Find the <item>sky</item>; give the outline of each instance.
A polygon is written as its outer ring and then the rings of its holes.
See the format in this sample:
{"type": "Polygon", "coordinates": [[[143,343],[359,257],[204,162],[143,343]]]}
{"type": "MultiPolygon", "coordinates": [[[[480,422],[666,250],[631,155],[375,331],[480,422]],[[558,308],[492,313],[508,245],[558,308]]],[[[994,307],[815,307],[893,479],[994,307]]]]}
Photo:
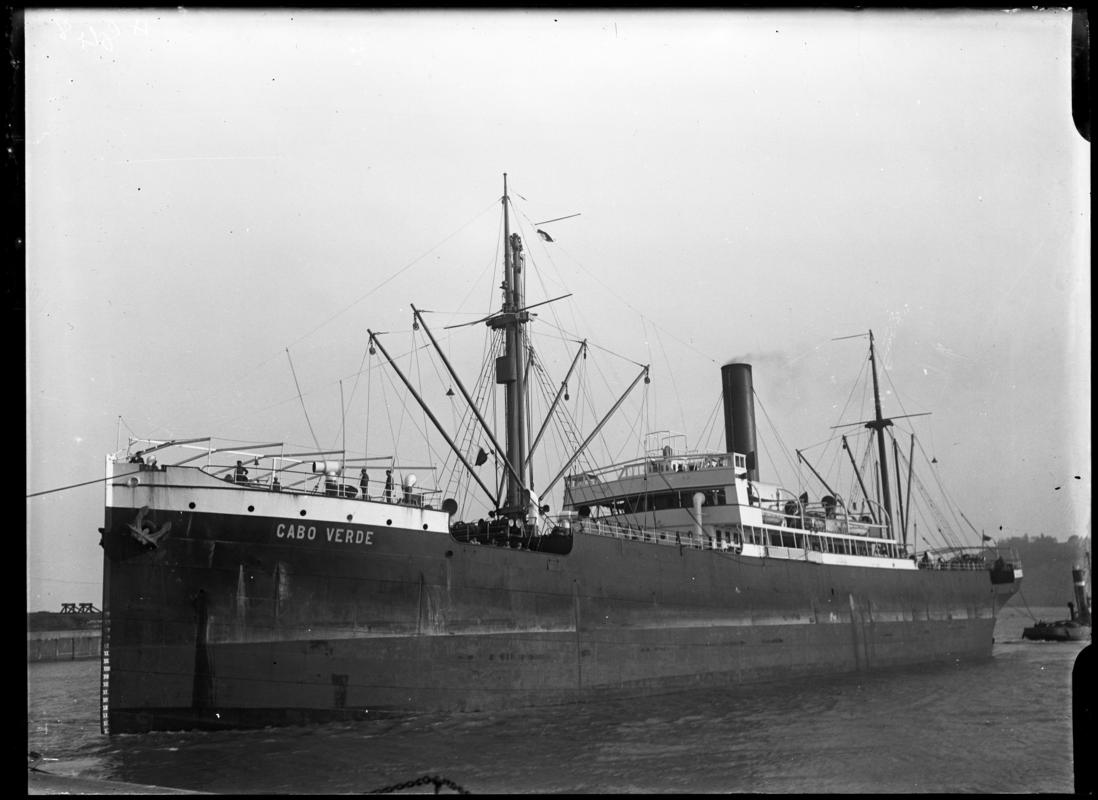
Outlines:
{"type": "MultiPolygon", "coordinates": [[[[591,344],[573,413],[586,434],[647,363],[652,383],[635,390],[591,451],[596,461],[636,456],[642,429],[682,432],[690,448],[724,450],[719,419],[720,365],[734,360],[752,363],[764,479],[799,479],[788,453],[815,446],[866,409],[848,407],[852,383],[864,369],[866,340],[840,338],[874,331],[887,415],[924,414],[896,424],[936,461],[936,475],[973,526],[998,536],[1089,535],[1091,520],[1090,150],[1071,117],[1071,14],[1066,11],[440,11],[31,9],[25,15],[27,562],[28,611],[101,600],[104,459],[129,439],[206,436],[331,447],[436,466],[448,453],[423,416],[398,403],[391,371],[373,368],[366,332],[373,329],[417,382],[440,369],[415,343],[410,306],[428,310],[431,329],[469,386],[482,365],[484,325],[468,325],[497,306],[503,173],[528,258],[527,301],[569,296],[540,308],[530,334],[553,381],[560,382],[581,337],[591,344]],[[581,383],[602,397],[600,409],[577,402],[581,383]]],[[[423,389],[441,419],[456,421],[455,400],[423,389]]],[[[534,475],[555,471],[549,446],[534,475]]]]}

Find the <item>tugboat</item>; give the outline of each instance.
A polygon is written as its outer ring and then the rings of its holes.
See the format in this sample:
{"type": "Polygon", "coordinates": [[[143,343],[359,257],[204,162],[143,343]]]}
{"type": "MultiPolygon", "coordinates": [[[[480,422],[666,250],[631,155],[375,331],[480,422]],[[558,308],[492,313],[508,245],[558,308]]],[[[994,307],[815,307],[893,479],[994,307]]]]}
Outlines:
{"type": "Polygon", "coordinates": [[[1092,634],[1090,599],[1086,591],[1084,574],[1083,570],[1077,568],[1072,571],[1075,598],[1075,602],[1068,602],[1069,618],[1052,622],[1038,621],[1032,626],[1024,628],[1022,638],[1033,641],[1089,641],[1092,634]]]}

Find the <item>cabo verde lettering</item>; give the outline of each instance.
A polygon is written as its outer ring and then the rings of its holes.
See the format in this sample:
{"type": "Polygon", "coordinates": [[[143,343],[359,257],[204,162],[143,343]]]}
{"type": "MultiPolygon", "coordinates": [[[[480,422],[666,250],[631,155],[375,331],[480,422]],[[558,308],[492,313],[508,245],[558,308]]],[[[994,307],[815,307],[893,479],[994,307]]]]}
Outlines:
{"type": "Polygon", "coordinates": [[[334,544],[365,545],[373,545],[372,539],[373,531],[356,528],[350,528],[326,526],[319,532],[316,526],[290,523],[280,523],[276,526],[275,533],[277,539],[289,539],[301,541],[314,541],[318,539],[318,534],[322,534],[320,538],[334,544]]]}

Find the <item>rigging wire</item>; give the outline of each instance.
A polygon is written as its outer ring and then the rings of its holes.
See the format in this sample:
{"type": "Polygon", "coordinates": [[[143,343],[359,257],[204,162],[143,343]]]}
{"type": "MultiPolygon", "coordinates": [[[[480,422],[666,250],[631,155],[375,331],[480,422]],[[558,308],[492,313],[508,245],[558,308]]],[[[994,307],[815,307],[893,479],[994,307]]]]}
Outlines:
{"type": "MultiPolygon", "coordinates": [[[[598,361],[594,361],[594,367],[595,371],[601,379],[607,391],[608,396],[613,394],[610,382],[600,366],[598,361]]],[[[599,418],[598,413],[594,406],[592,392],[587,392],[584,398],[587,402],[587,407],[596,423],[599,418]]],[[[613,463],[611,452],[604,433],[600,431],[597,438],[611,463],[613,463]]]]}
{"type": "MultiPolygon", "coordinates": [[[[862,361],[857,374],[851,386],[851,391],[837,417],[837,425],[841,423],[851,405],[856,391],[861,387],[862,391],[862,402],[860,408],[863,412],[866,406],[866,396],[869,390],[868,370],[869,366],[868,354],[862,361]]],[[[820,456],[821,463],[827,455],[829,446],[837,441],[841,441],[841,435],[833,431],[830,436],[824,443],[824,449],[820,456]]]]}
{"type": "MultiPolygon", "coordinates": [[[[687,425],[683,403],[678,388],[678,382],[672,380],[670,383],[679,409],[680,417],[684,434],[687,430],[687,425]]],[[[663,357],[667,370],[668,375],[673,374],[672,364],[667,355],[666,348],[657,328],[653,326],[658,345],[663,357]]],[[[649,359],[649,363],[653,362],[650,354],[649,359]]]]}
{"type": "MultiPolygon", "coordinates": [[[[527,272],[533,271],[545,297],[552,296],[546,285],[540,268],[537,264],[532,251],[527,247],[527,272]]],[[[549,303],[548,309],[556,323],[556,329],[561,332],[560,339],[562,343],[566,341],[562,331],[560,319],[555,304],[549,303]]],[[[567,289],[567,284],[561,284],[567,289]]],[[[549,257],[550,263],[552,263],[551,257],[549,257]]]]}
{"type": "Polygon", "coordinates": [[[317,450],[322,450],[310,420],[308,414],[302,395],[299,382],[295,371],[288,346],[285,350],[297,392],[307,424],[317,450]]]}
{"type": "MultiPolygon", "coordinates": [[[[395,454],[398,450],[399,446],[399,436],[398,431],[393,429],[392,409],[386,388],[386,382],[392,382],[392,378],[387,371],[383,370],[381,372],[382,379],[379,383],[381,388],[382,401],[386,412],[386,419],[388,424],[393,455],[390,458],[390,468],[395,462],[395,454]]],[[[394,385],[394,392],[397,390],[394,385]]]]}
{"type": "MultiPolygon", "coordinates": [[[[500,252],[500,243],[502,236],[503,221],[501,216],[498,225],[495,250],[490,260],[485,265],[474,279],[470,283],[470,288],[457,307],[459,310],[465,307],[466,302],[480,284],[480,278],[491,269],[492,271],[492,280],[488,283],[494,292],[495,288],[494,285],[495,271],[498,267],[500,252]]],[[[492,303],[490,298],[488,308],[492,308],[492,303]]]]}
{"type": "MultiPolygon", "coordinates": [[[[797,464],[790,455],[789,449],[783,440],[777,427],[774,423],[760,397],[754,389],[751,390],[754,397],[756,406],[762,411],[771,431],[776,440],[779,450],[785,458],[788,464],[793,468],[794,474],[800,474],[797,464]]],[[[777,472],[778,465],[776,459],[770,457],[771,462],[777,472]]],[[[803,488],[803,482],[798,482],[798,488],[803,488]]],[[[765,439],[763,443],[765,447],[765,439]]]]}
{"type": "MultiPolygon", "coordinates": [[[[372,385],[373,363],[367,369],[367,379],[366,394],[367,392],[364,432],[364,443],[363,452],[364,458],[368,458],[370,453],[369,444],[369,437],[371,416],[370,409],[372,397],[372,385]]],[[[364,361],[369,358],[371,348],[368,344],[364,357],[364,361]]],[[[363,469],[365,470],[366,464],[364,463],[363,469]]]]}
{"type": "MultiPolygon", "coordinates": [[[[312,329],[289,343],[285,349],[287,350],[312,336],[318,331],[375,293],[396,278],[421,261],[474,223],[495,205],[497,201],[493,200],[489,205],[442,239],[421,254],[399,268],[386,278],[340,310],[334,313],[322,321],[312,329]]],[[[244,382],[277,357],[277,352],[258,362],[252,369],[240,375],[233,385],[238,385],[244,382]]],[[[255,413],[253,408],[248,415],[255,413]]]]}
{"type": "Polygon", "coordinates": [[[307,338],[329,323],[369,297],[463,231],[476,221],[495,205],[495,200],[489,206],[479,212],[465,223],[431,247],[396,271],[342,309],[330,316],[308,332],[290,344],[292,346],[307,338]]]}
{"type": "MultiPolygon", "coordinates": [[[[963,528],[958,519],[958,515],[964,520],[976,535],[981,535],[972,524],[965,517],[958,504],[950,495],[942,483],[938,471],[933,468],[934,462],[927,455],[920,440],[916,439],[919,445],[919,449],[927,463],[931,465],[930,471],[934,478],[947,509],[953,516],[953,522],[959,530],[963,528]]],[[[891,389],[893,397],[903,412],[907,415],[907,410],[890,376],[886,370],[885,376],[891,389]]],[[[906,428],[913,436],[913,429],[909,422],[906,428]]]]}
{"type": "Polygon", "coordinates": [[[716,422],[718,417],[718,413],[723,403],[723,396],[718,394],[717,402],[714,405],[706,421],[703,426],[699,445],[702,450],[711,452],[720,446],[712,443],[713,438],[717,433],[717,429],[716,422]]]}
{"type": "MultiPolygon", "coordinates": [[[[429,440],[430,430],[426,408],[426,400],[422,376],[422,369],[419,346],[413,346],[412,351],[414,355],[411,361],[414,365],[418,391],[421,398],[424,398],[421,409],[423,422],[424,438],[428,462],[429,460],[429,453],[431,449],[429,440]]],[[[419,326],[417,322],[413,326],[412,340],[414,345],[416,341],[416,331],[419,326]]],[[[428,361],[431,361],[428,356],[428,361]]]]}
{"type": "MultiPolygon", "coordinates": [[[[646,366],[642,363],[634,360],[598,344],[587,338],[588,347],[597,349],[640,367],[646,366]]],[[[568,336],[570,341],[578,344],[585,340],[584,338],[563,328],[561,328],[543,320],[543,323],[551,326],[556,327],[568,336]]]]}
{"type": "Polygon", "coordinates": [[[933,467],[924,449],[920,440],[916,439],[919,450],[926,462],[931,465],[930,471],[948,508],[954,515],[954,521],[957,526],[961,527],[956,518],[956,513],[953,508],[954,502],[942,484],[937,471],[933,467]]]}
{"type": "MultiPolygon", "coordinates": [[[[583,265],[579,260],[563,247],[558,244],[558,248],[571,258],[579,267],[607,290],[609,296],[616,298],[632,311],[645,318],[655,327],[662,328],[636,308],[623,299],[620,290],[609,286],[583,265]]],[[[684,341],[670,332],[665,330],[668,336],[698,354],[717,365],[717,360],[697,348],[693,345],[684,341]]]]}
{"type": "Polygon", "coordinates": [[[126,476],[137,474],[137,471],[129,473],[123,473],[119,475],[114,475],[68,485],[51,489],[26,494],[27,499],[28,498],[64,491],[79,487],[103,482],[117,478],[128,477],[126,476]]]}
{"type": "MultiPolygon", "coordinates": [[[[413,414],[409,412],[409,406],[406,400],[401,400],[401,417],[398,430],[394,432],[392,428],[391,413],[386,415],[389,422],[390,431],[393,438],[394,450],[394,455],[390,457],[390,468],[397,467],[395,454],[399,448],[399,438],[405,421],[419,434],[427,446],[427,459],[429,463],[438,463],[444,460],[431,443],[427,435],[429,431],[420,428],[413,414]]],[[[381,375],[391,383],[395,394],[400,395],[399,388],[392,378],[387,372],[383,371],[381,375]]],[[[384,391],[385,384],[383,380],[381,384],[386,408],[392,410],[384,391]]],[[[438,472],[436,467],[426,467],[433,472],[438,472]]]]}

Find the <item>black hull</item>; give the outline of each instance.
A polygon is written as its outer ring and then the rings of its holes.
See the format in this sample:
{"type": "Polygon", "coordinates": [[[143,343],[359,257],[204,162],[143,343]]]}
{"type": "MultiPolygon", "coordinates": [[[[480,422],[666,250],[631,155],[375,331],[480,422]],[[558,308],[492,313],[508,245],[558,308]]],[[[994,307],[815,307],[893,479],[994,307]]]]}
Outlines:
{"type": "Polygon", "coordinates": [[[244,727],[378,716],[424,710],[485,710],[659,694],[701,687],[724,687],[937,661],[988,658],[996,614],[1017,586],[992,583],[986,571],[895,570],[773,559],[577,534],[567,555],[459,542],[446,531],[403,526],[325,522],[379,504],[315,497],[304,500],[315,537],[287,538],[287,517],[260,515],[275,494],[225,488],[216,504],[242,507],[239,513],[188,510],[186,497],[199,496],[198,506],[209,507],[203,487],[185,487],[164,504],[187,510],[156,510],[159,488],[128,505],[109,506],[104,537],[104,731],[112,733],[188,728],[244,727]],[[129,529],[140,505],[149,505],[150,530],[167,530],[155,544],[138,542],[129,529]]]}

